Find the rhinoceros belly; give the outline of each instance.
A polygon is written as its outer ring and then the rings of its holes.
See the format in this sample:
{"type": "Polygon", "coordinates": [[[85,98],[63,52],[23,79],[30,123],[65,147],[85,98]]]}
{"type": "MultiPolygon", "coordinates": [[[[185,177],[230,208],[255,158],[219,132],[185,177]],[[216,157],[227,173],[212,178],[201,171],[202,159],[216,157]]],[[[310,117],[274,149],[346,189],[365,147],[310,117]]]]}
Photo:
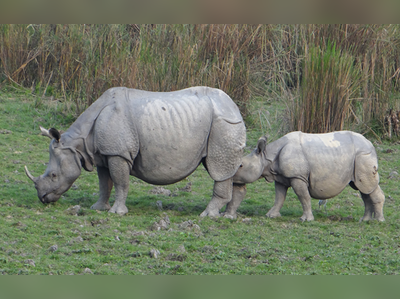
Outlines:
{"type": "Polygon", "coordinates": [[[304,134],[302,140],[303,151],[309,164],[310,169],[309,176],[309,190],[311,197],[319,199],[325,199],[333,197],[339,194],[348,184],[353,179],[354,169],[354,145],[350,134],[344,133],[330,133],[328,134],[304,134]]]}
{"type": "Polygon", "coordinates": [[[139,152],[134,162],[132,174],[150,183],[163,185],[174,183],[186,177],[195,170],[206,153],[208,137],[212,122],[212,107],[208,98],[200,98],[195,95],[183,96],[185,97],[177,96],[173,93],[167,93],[154,98],[142,99],[140,104],[135,109],[135,119],[139,140],[139,152]]]}
{"type": "Polygon", "coordinates": [[[316,171],[311,171],[309,181],[309,192],[312,197],[318,199],[326,199],[331,198],[341,193],[351,180],[352,176],[352,170],[349,172],[349,168],[343,165],[337,165],[333,167],[327,167],[324,169],[319,169],[316,171]]]}

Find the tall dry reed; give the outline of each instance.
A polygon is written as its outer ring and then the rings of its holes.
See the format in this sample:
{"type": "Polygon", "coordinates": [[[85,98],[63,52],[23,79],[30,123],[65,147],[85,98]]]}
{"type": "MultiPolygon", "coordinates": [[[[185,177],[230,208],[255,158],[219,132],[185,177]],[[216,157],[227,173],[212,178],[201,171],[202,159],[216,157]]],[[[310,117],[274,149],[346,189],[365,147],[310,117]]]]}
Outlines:
{"type": "Polygon", "coordinates": [[[46,94],[47,87],[52,86],[65,98],[75,101],[78,112],[89,105],[107,89],[113,86],[124,86],[155,91],[170,91],[197,85],[205,85],[225,90],[239,105],[245,114],[246,103],[249,99],[250,61],[257,55],[261,55],[260,47],[257,43],[260,39],[258,35],[261,26],[242,25],[66,25],[1,25],[0,30],[1,71],[8,80],[26,86],[34,85],[36,90],[43,89],[46,94]]]}
{"type": "Polygon", "coordinates": [[[300,91],[300,95],[293,103],[293,126],[304,132],[315,133],[324,133],[332,131],[343,130],[345,123],[350,113],[349,109],[351,104],[350,100],[359,93],[360,83],[360,72],[355,63],[353,56],[345,52],[338,49],[335,43],[331,44],[329,43],[324,51],[319,47],[315,47],[309,48],[305,56],[303,64],[303,74],[300,91]]]}
{"type": "MultiPolygon", "coordinates": [[[[337,51],[353,57],[353,69],[357,68],[360,73],[361,89],[351,102],[358,120],[366,123],[375,122],[378,126],[389,108],[399,110],[399,102],[396,96],[399,92],[400,58],[400,25],[222,25],[137,25],[133,24],[123,25],[53,25],[47,24],[37,25],[1,24],[0,29],[0,86],[8,82],[31,88],[34,93],[40,96],[55,95],[60,101],[73,101],[78,114],[110,87],[121,86],[157,91],[170,91],[196,85],[206,85],[223,89],[234,99],[246,117],[249,100],[258,96],[266,100],[276,100],[287,94],[290,99],[314,87],[308,82],[317,76],[305,65],[313,48],[327,54],[329,42],[336,44],[337,51]]],[[[320,101],[341,97],[342,90],[312,91],[320,96],[320,101]]],[[[291,129],[300,129],[301,122],[295,120],[291,129]]],[[[339,105],[330,109],[348,109],[339,105]]],[[[347,64],[338,58],[336,64],[347,64]]]]}

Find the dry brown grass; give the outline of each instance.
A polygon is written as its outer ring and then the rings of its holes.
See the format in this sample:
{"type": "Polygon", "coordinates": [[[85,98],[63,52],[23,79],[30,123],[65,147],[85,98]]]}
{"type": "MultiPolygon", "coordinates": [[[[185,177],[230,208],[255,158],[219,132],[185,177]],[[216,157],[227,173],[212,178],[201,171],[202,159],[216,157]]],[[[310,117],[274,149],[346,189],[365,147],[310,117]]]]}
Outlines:
{"type": "Polygon", "coordinates": [[[292,116],[293,126],[304,132],[315,133],[324,133],[334,131],[343,130],[346,121],[350,112],[351,100],[359,91],[360,87],[360,73],[358,67],[354,65],[354,57],[338,49],[335,44],[331,44],[324,52],[320,47],[315,47],[308,49],[304,60],[303,71],[303,78],[300,90],[300,95],[293,103],[293,114],[292,116]]]}
{"type": "MultiPolygon", "coordinates": [[[[399,91],[400,25],[186,25],[5,25],[0,25],[0,84],[7,82],[31,88],[36,95],[54,95],[62,101],[74,101],[77,114],[96,99],[107,89],[114,86],[124,86],[156,91],[169,91],[197,85],[205,85],[223,89],[232,97],[246,117],[249,99],[258,96],[267,99],[277,99],[283,94],[290,94],[292,99],[301,93],[304,97],[305,84],[311,80],[305,77],[315,77],[311,70],[305,67],[311,49],[319,49],[322,55],[326,55],[328,42],[336,45],[338,51],[345,54],[347,66],[352,58],[352,64],[360,73],[360,90],[357,95],[353,95],[352,106],[359,120],[366,123],[383,121],[383,116],[389,108],[399,109],[398,102],[391,95],[399,91]]],[[[340,90],[320,91],[313,90],[324,102],[333,97],[340,98],[340,90]]],[[[299,121],[293,121],[293,130],[303,128],[299,121]]],[[[343,117],[348,119],[349,115],[346,111],[343,117]]],[[[331,109],[348,109],[340,106],[331,109]]]]}

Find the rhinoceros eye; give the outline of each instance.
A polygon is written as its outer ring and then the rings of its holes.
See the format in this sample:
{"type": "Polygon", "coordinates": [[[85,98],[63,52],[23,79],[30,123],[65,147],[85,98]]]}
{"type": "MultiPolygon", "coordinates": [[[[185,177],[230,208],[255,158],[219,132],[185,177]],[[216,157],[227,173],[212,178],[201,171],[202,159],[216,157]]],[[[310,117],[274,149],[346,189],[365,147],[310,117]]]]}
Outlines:
{"type": "Polygon", "coordinates": [[[56,173],[52,172],[54,173],[51,174],[52,178],[56,178],[57,177],[56,173]]]}

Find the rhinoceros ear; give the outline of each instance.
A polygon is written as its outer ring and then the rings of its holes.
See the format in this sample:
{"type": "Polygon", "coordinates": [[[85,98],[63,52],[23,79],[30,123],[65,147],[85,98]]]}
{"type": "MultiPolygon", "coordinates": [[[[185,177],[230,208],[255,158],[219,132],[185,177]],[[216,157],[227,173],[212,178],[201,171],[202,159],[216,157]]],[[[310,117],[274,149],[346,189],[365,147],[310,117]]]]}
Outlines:
{"type": "Polygon", "coordinates": [[[50,128],[49,131],[50,134],[58,143],[61,137],[61,134],[60,133],[57,129],[53,128],[50,128]]]}
{"type": "Polygon", "coordinates": [[[267,138],[268,137],[264,136],[262,137],[258,140],[257,147],[257,154],[259,154],[264,151],[267,144],[267,138]]]}

